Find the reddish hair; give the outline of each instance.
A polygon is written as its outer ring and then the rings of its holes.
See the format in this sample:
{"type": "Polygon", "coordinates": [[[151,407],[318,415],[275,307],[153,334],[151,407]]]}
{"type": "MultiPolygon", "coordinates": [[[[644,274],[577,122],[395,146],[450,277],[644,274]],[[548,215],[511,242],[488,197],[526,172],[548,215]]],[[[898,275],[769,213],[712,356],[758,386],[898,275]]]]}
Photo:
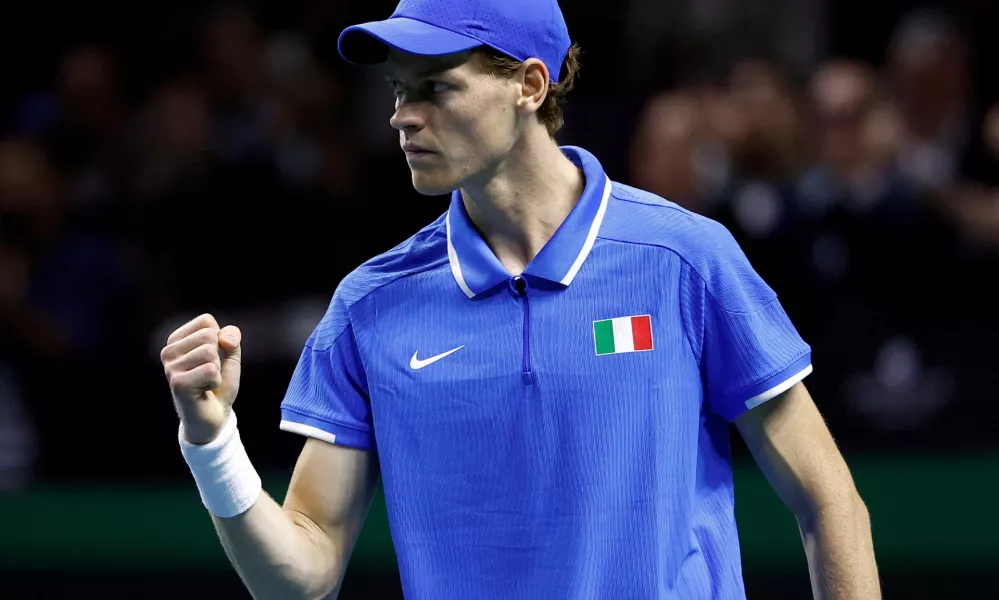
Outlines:
{"type": "MultiPolygon", "coordinates": [[[[561,77],[559,82],[551,82],[546,97],[537,112],[538,119],[546,128],[550,136],[554,139],[555,133],[564,125],[564,112],[567,94],[572,89],[580,67],[581,48],[574,43],[569,48],[561,70],[561,77]]],[[[488,46],[482,45],[472,53],[487,73],[499,77],[511,77],[522,65],[521,61],[506,55],[488,46]]]]}

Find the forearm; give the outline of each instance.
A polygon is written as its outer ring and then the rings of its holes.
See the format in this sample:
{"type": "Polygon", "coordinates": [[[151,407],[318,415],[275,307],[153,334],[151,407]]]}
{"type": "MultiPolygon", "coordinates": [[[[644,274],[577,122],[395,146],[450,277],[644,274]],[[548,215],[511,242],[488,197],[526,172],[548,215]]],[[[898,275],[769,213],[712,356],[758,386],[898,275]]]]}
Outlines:
{"type": "Polygon", "coordinates": [[[233,403],[239,388],[241,369],[241,331],[235,326],[220,328],[214,317],[206,313],[186,323],[172,333],[160,354],[179,419],[178,443],[225,550],[248,590],[257,599],[303,599],[324,598],[337,589],[378,481],[377,455],[373,452],[357,450],[310,438],[299,457],[282,507],[263,491],[261,480],[241,442],[233,403]]]}
{"type": "Polygon", "coordinates": [[[309,599],[326,597],[337,583],[344,561],[328,533],[300,512],[283,508],[262,490],[260,479],[249,460],[240,440],[235,413],[231,413],[221,431],[210,441],[199,445],[188,441],[188,427],[182,426],[179,434],[182,452],[193,474],[204,504],[211,515],[217,532],[230,560],[249,591],[257,600],[278,599],[309,599]]]}
{"type": "Polygon", "coordinates": [[[855,496],[853,501],[845,501],[829,504],[798,519],[808,562],[814,600],[879,600],[881,595],[868,511],[859,497],[855,496]]]}
{"type": "Polygon", "coordinates": [[[284,510],[268,495],[262,492],[259,499],[248,511],[231,518],[213,517],[214,524],[227,555],[249,591],[256,600],[279,599],[310,599],[326,597],[338,584],[341,574],[342,557],[337,556],[329,537],[316,525],[301,514],[284,510]]]}

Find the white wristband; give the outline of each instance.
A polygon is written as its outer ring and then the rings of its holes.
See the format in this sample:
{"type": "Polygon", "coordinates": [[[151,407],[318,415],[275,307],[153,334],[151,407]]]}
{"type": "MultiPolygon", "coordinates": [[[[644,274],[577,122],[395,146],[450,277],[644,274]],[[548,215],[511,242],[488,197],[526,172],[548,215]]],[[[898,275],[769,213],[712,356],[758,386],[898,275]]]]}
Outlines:
{"type": "Polygon", "coordinates": [[[212,515],[224,518],[234,517],[248,510],[259,498],[262,488],[261,480],[251,463],[240,440],[235,414],[231,413],[218,437],[207,444],[195,445],[185,440],[183,424],[179,428],[179,440],[182,453],[194,477],[204,505],[212,515]]]}

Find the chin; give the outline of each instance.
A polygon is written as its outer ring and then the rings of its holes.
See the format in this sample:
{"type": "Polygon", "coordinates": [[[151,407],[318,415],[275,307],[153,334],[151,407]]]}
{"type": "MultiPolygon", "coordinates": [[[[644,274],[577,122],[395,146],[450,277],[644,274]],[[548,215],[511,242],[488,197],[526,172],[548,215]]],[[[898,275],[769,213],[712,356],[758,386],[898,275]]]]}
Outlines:
{"type": "Polygon", "coordinates": [[[459,187],[458,183],[449,177],[443,177],[436,173],[430,173],[418,170],[412,170],[412,181],[414,189],[421,195],[432,196],[437,196],[449,194],[459,187]]]}

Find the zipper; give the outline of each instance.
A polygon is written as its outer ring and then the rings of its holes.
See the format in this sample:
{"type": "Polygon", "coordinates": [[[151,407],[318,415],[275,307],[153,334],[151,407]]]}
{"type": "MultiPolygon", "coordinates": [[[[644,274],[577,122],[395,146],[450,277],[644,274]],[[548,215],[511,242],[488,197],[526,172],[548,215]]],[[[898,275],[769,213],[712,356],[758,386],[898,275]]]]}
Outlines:
{"type": "Polygon", "coordinates": [[[523,338],[523,349],[522,376],[523,382],[527,385],[533,385],[534,381],[534,377],[531,358],[530,343],[530,303],[527,294],[527,284],[525,278],[516,275],[513,279],[514,288],[519,296],[523,301],[524,307],[523,338]]]}

